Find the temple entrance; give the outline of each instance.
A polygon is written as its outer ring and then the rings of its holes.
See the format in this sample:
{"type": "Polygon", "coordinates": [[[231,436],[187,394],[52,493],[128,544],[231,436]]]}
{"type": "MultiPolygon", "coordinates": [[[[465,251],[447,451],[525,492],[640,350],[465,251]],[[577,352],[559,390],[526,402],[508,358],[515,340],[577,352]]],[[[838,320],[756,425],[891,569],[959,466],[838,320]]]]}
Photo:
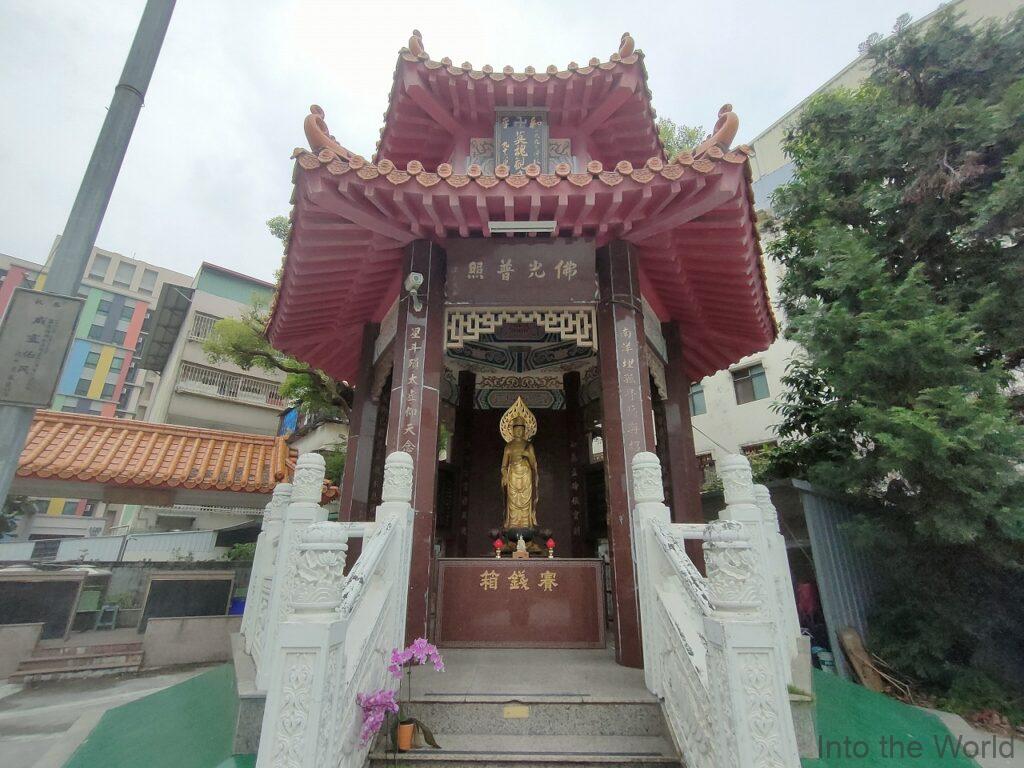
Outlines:
{"type": "Polygon", "coordinates": [[[580,383],[596,384],[597,362],[595,350],[555,340],[534,324],[520,324],[514,331],[521,339],[513,343],[495,340],[505,334],[488,334],[483,340],[446,355],[442,394],[437,506],[436,550],[443,557],[494,556],[494,542],[508,533],[502,530],[506,522],[506,493],[502,484],[503,455],[508,444],[501,430],[501,418],[519,401],[537,427],[529,441],[536,462],[536,537],[527,536],[527,543],[546,549],[550,539],[559,557],[595,557],[607,539],[601,506],[591,510],[591,501],[601,498],[588,488],[588,479],[602,475],[599,386],[584,387],[580,383]],[[530,335],[539,340],[531,345],[520,340],[530,335]],[[534,360],[545,362],[543,367],[528,368],[534,360]],[[510,371],[501,365],[520,368],[510,371]]]}
{"type": "Polygon", "coordinates": [[[603,477],[599,413],[600,409],[596,344],[592,339],[582,345],[545,329],[540,323],[519,321],[500,324],[472,340],[448,339],[441,390],[440,429],[432,627],[436,642],[447,647],[605,648],[608,616],[605,603],[607,533],[602,506],[603,496],[588,489],[588,479],[603,477]]]}
{"type": "MultiPolygon", "coordinates": [[[[678,341],[670,346],[657,313],[640,292],[642,283],[634,248],[620,241],[599,247],[586,238],[450,239],[444,248],[420,240],[406,248],[402,294],[377,323],[364,328],[341,508],[345,519],[366,519],[382,497],[382,458],[398,450],[413,457],[414,527],[407,620],[408,637],[427,636],[448,647],[614,648],[619,664],[641,666],[642,656],[631,525],[633,497],[630,463],[638,452],[659,450],[669,468],[687,466],[687,390],[678,341]],[[511,506],[510,489],[520,499],[511,506]],[[673,370],[675,387],[666,386],[673,370]]],[[[689,484],[666,476],[676,502],[689,491],[689,484]]],[[[673,506],[684,515],[700,509],[686,500],[673,506]]]]}

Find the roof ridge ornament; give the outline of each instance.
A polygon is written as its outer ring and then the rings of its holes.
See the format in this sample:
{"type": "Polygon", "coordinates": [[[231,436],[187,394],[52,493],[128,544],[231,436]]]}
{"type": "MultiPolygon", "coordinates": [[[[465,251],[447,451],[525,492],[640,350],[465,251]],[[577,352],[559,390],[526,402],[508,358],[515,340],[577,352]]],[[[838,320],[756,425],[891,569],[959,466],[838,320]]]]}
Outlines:
{"type": "Polygon", "coordinates": [[[699,158],[710,153],[715,157],[718,153],[711,153],[712,148],[716,148],[724,152],[728,152],[739,128],[739,119],[733,110],[732,105],[727,103],[720,108],[718,114],[718,119],[715,124],[711,135],[700,144],[692,153],[694,158],[699,158]]]}
{"type": "Polygon", "coordinates": [[[414,29],[408,43],[408,48],[411,53],[418,58],[426,58],[427,56],[423,43],[422,34],[418,29],[414,29]]]}
{"type": "Polygon", "coordinates": [[[633,54],[635,49],[635,42],[629,31],[622,33],[620,40],[620,45],[618,50],[618,54],[621,59],[625,59],[633,54]]]}
{"type": "Polygon", "coordinates": [[[324,119],[326,113],[319,105],[313,104],[310,108],[310,113],[304,120],[303,129],[312,152],[318,153],[324,150],[329,150],[335,153],[342,159],[348,160],[352,158],[353,154],[338,143],[336,139],[331,135],[324,119]]]}

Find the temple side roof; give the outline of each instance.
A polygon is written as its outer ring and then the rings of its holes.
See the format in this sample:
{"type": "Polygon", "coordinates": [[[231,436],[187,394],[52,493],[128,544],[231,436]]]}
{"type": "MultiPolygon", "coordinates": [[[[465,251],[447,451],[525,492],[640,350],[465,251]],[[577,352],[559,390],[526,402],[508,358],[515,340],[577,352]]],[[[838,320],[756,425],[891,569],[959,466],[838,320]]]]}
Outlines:
{"type": "MultiPolygon", "coordinates": [[[[747,148],[729,149],[739,123],[728,105],[724,106],[712,136],[695,151],[666,162],[656,155],[637,165],[625,159],[608,168],[594,160],[580,174],[566,166],[559,166],[549,175],[534,166],[519,175],[509,175],[499,166],[494,176],[479,174],[479,169],[458,175],[444,162],[430,172],[420,160],[410,160],[402,170],[387,158],[376,163],[310,141],[314,151],[295,151],[292,232],[267,334],[275,347],[343,379],[354,379],[359,353],[359,329],[363,323],[380,321],[399,292],[403,246],[417,239],[429,239],[443,246],[448,238],[489,237],[491,221],[555,220],[557,235],[592,238],[598,246],[617,238],[632,243],[637,250],[644,293],[662,321],[673,319],[681,322],[687,374],[695,381],[771,344],[777,331],[768,296],[755,220],[747,148]]],[[[327,134],[321,110],[312,113],[327,134]]]]}
{"type": "MultiPolygon", "coordinates": [[[[59,480],[71,483],[87,483],[130,490],[159,490],[220,491],[244,494],[270,494],[278,482],[291,481],[298,453],[288,447],[283,438],[42,410],[36,413],[17,468],[16,478],[26,480],[59,480]]],[[[336,496],[337,488],[325,487],[324,501],[336,496]]]]}
{"type": "Polygon", "coordinates": [[[478,69],[468,62],[456,65],[447,57],[435,62],[424,50],[422,36],[415,30],[407,47],[400,49],[393,84],[374,160],[389,159],[401,167],[415,159],[431,171],[449,158],[454,143],[460,138],[492,135],[495,107],[546,108],[552,129],[589,137],[592,156],[609,164],[624,159],[640,165],[650,156],[664,156],[656,125],[642,52],[636,49],[630,33],[623,34],[618,50],[605,62],[593,57],[585,66],[572,61],[563,69],[552,65],[541,71],[531,67],[520,73],[507,66],[498,71],[486,64],[478,69]]]}

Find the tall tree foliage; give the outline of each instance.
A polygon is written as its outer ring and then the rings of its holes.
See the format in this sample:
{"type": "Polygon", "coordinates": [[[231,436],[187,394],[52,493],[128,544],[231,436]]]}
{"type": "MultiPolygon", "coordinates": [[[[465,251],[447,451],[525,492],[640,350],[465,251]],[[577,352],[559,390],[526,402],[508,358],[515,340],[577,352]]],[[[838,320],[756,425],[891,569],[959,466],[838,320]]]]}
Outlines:
{"type": "Polygon", "coordinates": [[[657,119],[656,124],[659,133],[659,137],[665,150],[666,156],[670,159],[683,152],[692,150],[698,146],[705,137],[704,129],[700,126],[690,126],[683,124],[678,124],[668,118],[662,117],[657,119]]]}
{"type": "Polygon", "coordinates": [[[776,468],[848,494],[858,505],[856,531],[882,563],[875,647],[896,666],[935,686],[952,686],[998,637],[1024,636],[1024,480],[1024,436],[1006,397],[1007,372],[1024,358],[1024,40],[1024,12],[1003,23],[967,27],[949,10],[928,24],[912,28],[903,16],[889,39],[873,38],[863,47],[873,71],[860,89],[828,92],[809,103],[785,141],[795,166],[795,179],[775,195],[777,234],[768,249],[786,268],[781,292],[790,336],[807,352],[789,368],[776,468]]]}
{"type": "Polygon", "coordinates": [[[266,306],[257,302],[252,305],[239,317],[218,319],[203,344],[204,351],[212,363],[230,362],[246,370],[253,368],[269,371],[281,371],[287,374],[280,388],[280,395],[287,400],[295,401],[304,412],[339,416],[347,416],[352,400],[352,389],[344,382],[337,381],[324,372],[279,352],[271,346],[265,335],[269,312],[266,306]]]}

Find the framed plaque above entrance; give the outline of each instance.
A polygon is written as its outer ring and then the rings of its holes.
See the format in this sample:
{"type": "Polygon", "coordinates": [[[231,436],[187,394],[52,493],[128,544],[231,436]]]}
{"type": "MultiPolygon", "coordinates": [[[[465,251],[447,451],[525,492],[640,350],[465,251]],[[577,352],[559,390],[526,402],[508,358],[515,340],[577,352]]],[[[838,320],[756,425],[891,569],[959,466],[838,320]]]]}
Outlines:
{"type": "Polygon", "coordinates": [[[595,303],[597,296],[594,243],[588,240],[538,239],[504,242],[481,238],[450,241],[447,246],[446,306],[564,306],[595,303]]]}

